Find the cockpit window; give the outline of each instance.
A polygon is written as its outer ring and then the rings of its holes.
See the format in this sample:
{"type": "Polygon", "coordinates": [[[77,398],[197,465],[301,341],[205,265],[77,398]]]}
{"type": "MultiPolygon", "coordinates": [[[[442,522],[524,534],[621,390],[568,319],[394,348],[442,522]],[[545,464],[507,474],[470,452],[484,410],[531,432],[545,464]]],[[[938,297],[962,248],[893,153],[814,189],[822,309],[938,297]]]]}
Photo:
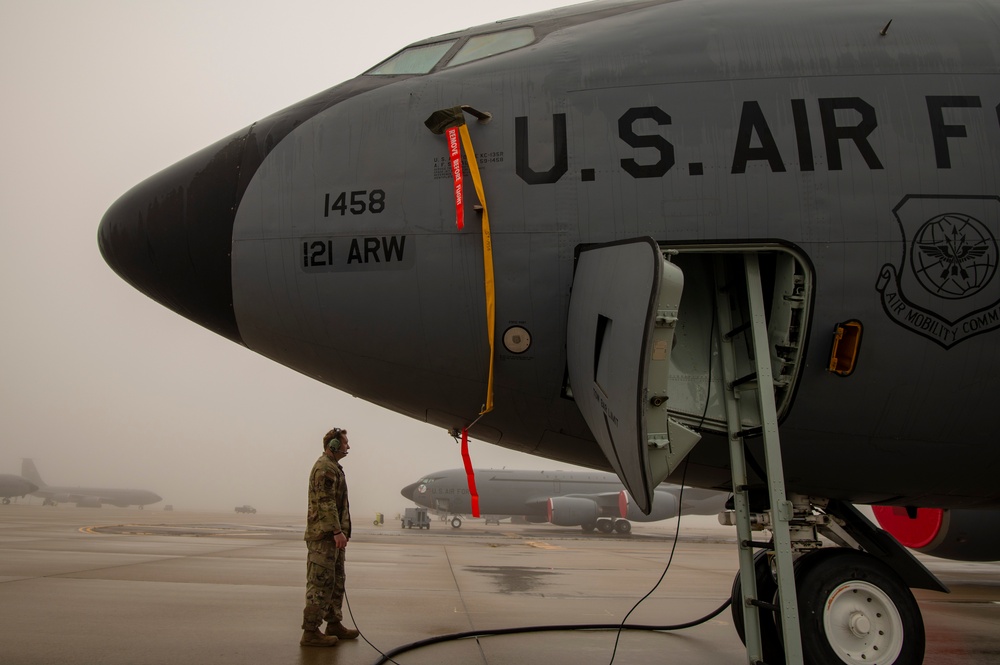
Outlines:
{"type": "Polygon", "coordinates": [[[522,47],[534,41],[534,31],[530,26],[501,32],[474,36],[469,39],[447,65],[449,67],[470,62],[522,47]]]}
{"type": "MultiPolygon", "coordinates": [[[[504,31],[473,36],[468,39],[445,66],[450,67],[475,61],[494,55],[517,49],[532,43],[536,37],[532,27],[523,27],[504,31]]],[[[410,47],[400,52],[368,71],[366,75],[403,75],[426,74],[433,70],[458,41],[454,39],[430,44],[410,47]]]]}
{"type": "Polygon", "coordinates": [[[432,69],[458,40],[451,40],[427,45],[411,47],[399,53],[368,71],[367,74],[372,75],[426,74],[432,69]]]}

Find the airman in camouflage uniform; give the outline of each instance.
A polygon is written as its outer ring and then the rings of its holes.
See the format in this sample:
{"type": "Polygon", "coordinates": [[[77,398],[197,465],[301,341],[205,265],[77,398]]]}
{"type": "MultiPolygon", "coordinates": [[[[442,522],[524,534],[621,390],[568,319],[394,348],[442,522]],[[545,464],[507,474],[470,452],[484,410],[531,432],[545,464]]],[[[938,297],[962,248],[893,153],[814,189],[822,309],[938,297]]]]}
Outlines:
{"type": "Polygon", "coordinates": [[[303,615],[303,635],[300,642],[301,646],[335,646],[340,639],[355,639],[359,631],[342,626],[342,606],[345,589],[345,552],[351,533],[351,525],[346,477],[339,462],[347,455],[350,448],[346,430],[335,428],[323,436],[324,452],[314,465],[309,477],[307,526],[304,538],[308,548],[306,604],[303,615]],[[325,619],[327,623],[325,635],[318,629],[325,619]]]}

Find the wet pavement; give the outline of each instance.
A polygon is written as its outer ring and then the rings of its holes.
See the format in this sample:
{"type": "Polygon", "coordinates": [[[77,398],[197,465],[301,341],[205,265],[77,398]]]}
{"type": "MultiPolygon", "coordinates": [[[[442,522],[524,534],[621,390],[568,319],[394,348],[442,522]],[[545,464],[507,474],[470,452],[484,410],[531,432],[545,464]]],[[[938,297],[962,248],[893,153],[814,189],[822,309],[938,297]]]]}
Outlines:
{"type": "MultiPolygon", "coordinates": [[[[347,665],[376,663],[380,654],[362,639],[326,649],[298,647],[304,590],[305,551],[301,516],[165,511],[14,504],[0,507],[0,661],[6,665],[76,664],[212,663],[218,665],[332,663],[347,665]]],[[[401,530],[390,519],[384,527],[358,527],[348,550],[348,601],[356,626],[381,651],[441,635],[476,630],[563,624],[617,624],[654,587],[670,555],[673,522],[637,526],[631,537],[590,534],[543,525],[486,526],[468,521],[458,531],[436,521],[430,530],[401,530]]],[[[403,653],[393,659],[402,665],[454,663],[574,665],[661,662],[699,664],[744,663],[745,657],[728,609],[703,625],[678,632],[557,631],[496,636],[448,642],[403,653]]],[[[927,633],[926,664],[975,665],[1000,662],[1000,564],[974,564],[922,559],[954,592],[948,595],[917,590],[927,633]]],[[[685,528],[664,581],[628,618],[628,624],[676,625],[711,613],[728,598],[737,566],[732,534],[727,528],[685,528]]]]}

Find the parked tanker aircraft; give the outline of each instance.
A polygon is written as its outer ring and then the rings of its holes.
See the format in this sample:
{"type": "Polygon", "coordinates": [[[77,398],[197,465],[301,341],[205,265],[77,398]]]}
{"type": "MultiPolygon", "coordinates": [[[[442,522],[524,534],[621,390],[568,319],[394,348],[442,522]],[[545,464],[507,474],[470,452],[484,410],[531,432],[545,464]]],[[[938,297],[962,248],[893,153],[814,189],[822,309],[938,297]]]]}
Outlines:
{"type": "MultiPolygon", "coordinates": [[[[965,520],[981,535],[1000,527],[999,453],[993,416],[1000,391],[1000,186],[1000,4],[995,0],[916,2],[909,0],[604,0],[485,25],[415,43],[363,74],[248,126],[142,182],[112,205],[101,222],[98,243],[108,264],[136,288],[195,322],[286,366],[399,413],[511,449],[618,474],[639,508],[648,513],[656,487],[666,479],[734,493],[741,567],[732,607],[751,661],[902,664],[921,661],[925,640],[922,617],[908,587],[945,588],[897,542],[850,507],[851,503],[940,509],[957,518],[931,524],[938,536],[965,520]],[[774,536],[751,538],[751,523],[774,536]],[[839,545],[821,547],[820,533],[839,545]]],[[[965,556],[1000,558],[995,539],[952,539],[965,556]]]]}
{"type": "Polygon", "coordinates": [[[0,496],[4,505],[11,503],[10,499],[13,497],[23,497],[37,490],[38,486],[19,476],[12,474],[0,474],[0,496]]]}
{"type": "Polygon", "coordinates": [[[22,458],[22,476],[37,486],[30,494],[43,498],[46,505],[54,505],[58,503],[75,503],[77,507],[100,507],[103,503],[125,508],[135,504],[141,509],[145,506],[163,500],[160,496],[148,490],[47,485],[41,478],[33,460],[29,458],[22,458]]]}
{"type": "MultiPolygon", "coordinates": [[[[474,471],[478,502],[478,511],[487,518],[522,517],[533,523],[547,522],[560,526],[580,526],[585,531],[631,533],[631,521],[650,522],[672,519],[680,514],[715,515],[723,511],[729,494],[695,488],[685,488],[681,505],[681,486],[664,483],[655,488],[651,511],[646,515],[636,507],[616,475],[600,472],[488,469],[478,469],[474,471]]],[[[452,527],[459,528],[462,522],[461,517],[474,514],[467,475],[463,468],[434,472],[400,490],[403,497],[448,518],[452,527]]]]}

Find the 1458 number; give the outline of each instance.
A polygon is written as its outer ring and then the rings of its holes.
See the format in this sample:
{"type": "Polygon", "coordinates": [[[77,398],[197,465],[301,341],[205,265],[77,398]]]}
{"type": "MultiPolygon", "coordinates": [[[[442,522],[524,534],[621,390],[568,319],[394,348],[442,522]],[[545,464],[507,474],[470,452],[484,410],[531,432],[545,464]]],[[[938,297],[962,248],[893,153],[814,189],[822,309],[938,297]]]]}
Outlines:
{"type": "Polygon", "coordinates": [[[364,190],[344,192],[337,194],[326,193],[324,204],[324,217],[329,217],[333,214],[339,213],[342,217],[349,213],[353,215],[359,215],[367,213],[378,214],[385,210],[385,191],[380,189],[375,189],[370,191],[364,190]]]}

